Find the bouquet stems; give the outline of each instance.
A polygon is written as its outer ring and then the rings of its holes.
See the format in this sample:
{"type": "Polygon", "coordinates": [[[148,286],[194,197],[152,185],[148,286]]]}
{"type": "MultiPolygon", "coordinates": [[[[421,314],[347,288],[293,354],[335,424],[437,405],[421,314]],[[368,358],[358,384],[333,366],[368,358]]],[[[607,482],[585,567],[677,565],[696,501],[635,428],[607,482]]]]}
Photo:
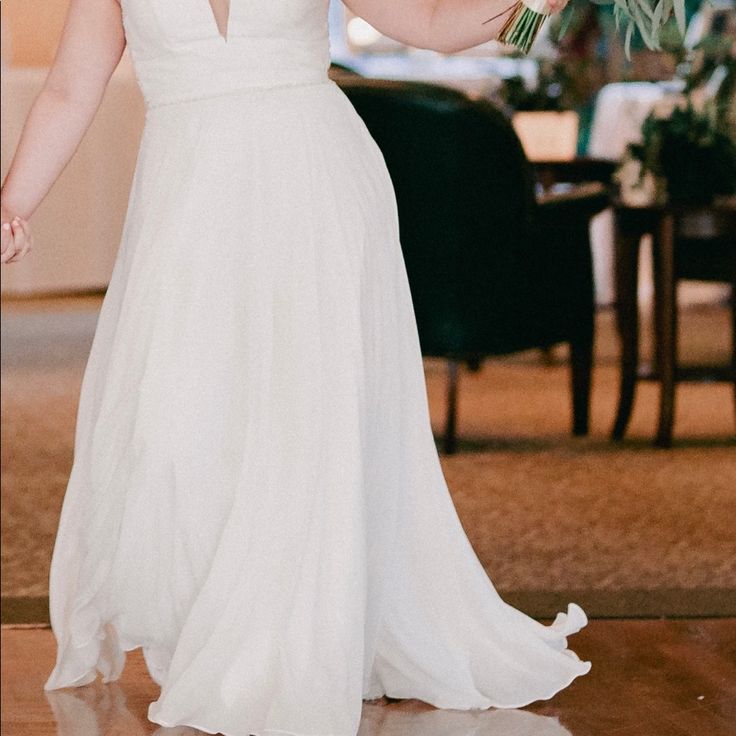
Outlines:
{"type": "Polygon", "coordinates": [[[549,14],[545,0],[519,0],[513,8],[512,12],[499,33],[498,40],[514,46],[524,53],[528,53],[541,27],[549,14]]]}

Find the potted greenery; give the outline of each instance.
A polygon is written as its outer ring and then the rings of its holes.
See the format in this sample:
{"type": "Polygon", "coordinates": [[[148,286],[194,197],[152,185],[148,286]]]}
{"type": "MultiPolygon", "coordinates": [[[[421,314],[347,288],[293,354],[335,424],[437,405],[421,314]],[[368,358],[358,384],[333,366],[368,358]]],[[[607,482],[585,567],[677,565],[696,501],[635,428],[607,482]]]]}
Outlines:
{"type": "Polygon", "coordinates": [[[707,38],[695,49],[682,93],[663,100],[643,122],[641,143],[630,144],[616,175],[624,203],[637,206],[668,202],[710,203],[717,195],[736,195],[736,44],[728,35],[720,38],[707,38]]]}

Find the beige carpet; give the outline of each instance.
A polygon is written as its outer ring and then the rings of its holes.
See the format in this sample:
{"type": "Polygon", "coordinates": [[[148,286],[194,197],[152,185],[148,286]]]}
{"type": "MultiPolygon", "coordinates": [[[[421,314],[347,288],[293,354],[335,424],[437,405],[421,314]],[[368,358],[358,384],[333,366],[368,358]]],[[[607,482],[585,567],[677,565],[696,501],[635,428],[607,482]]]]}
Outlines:
{"type": "MultiPolygon", "coordinates": [[[[732,392],[727,384],[686,384],[678,388],[675,448],[659,451],[649,445],[656,419],[656,386],[641,385],[628,441],[616,446],[607,439],[615,408],[617,381],[616,346],[611,313],[602,311],[598,319],[598,342],[590,438],[574,439],[569,436],[569,398],[563,348],[548,365],[536,351],[487,363],[479,373],[461,375],[460,412],[461,453],[442,462],[461,519],[481,560],[505,599],[537,616],[550,616],[573,597],[595,616],[702,615],[736,615],[736,545],[732,526],[736,513],[736,449],[732,392]]],[[[4,303],[3,307],[2,428],[2,588],[4,621],[34,621],[46,618],[48,568],[59,511],[72,460],[74,422],[80,382],[100,303],[99,296],[4,303]]],[[[694,362],[726,362],[729,350],[728,314],[726,308],[689,308],[682,317],[683,359],[694,362]]],[[[426,371],[433,419],[439,431],[443,417],[444,365],[427,360],[426,371]]]]}

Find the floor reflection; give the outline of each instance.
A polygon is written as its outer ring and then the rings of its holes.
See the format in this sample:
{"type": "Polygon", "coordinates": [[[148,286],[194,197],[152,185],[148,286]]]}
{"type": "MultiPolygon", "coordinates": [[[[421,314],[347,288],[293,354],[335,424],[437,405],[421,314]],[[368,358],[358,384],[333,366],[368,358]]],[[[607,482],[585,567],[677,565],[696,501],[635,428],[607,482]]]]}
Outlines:
{"type": "Polygon", "coordinates": [[[364,704],[363,716],[358,736],[572,736],[569,730],[560,724],[557,718],[538,715],[524,710],[504,710],[464,711],[431,709],[420,712],[413,712],[380,705],[364,704]]]}
{"type": "Polygon", "coordinates": [[[57,690],[44,693],[55,717],[58,736],[108,736],[108,734],[126,734],[130,736],[145,736],[150,732],[128,709],[124,691],[116,682],[104,685],[96,683],[91,685],[71,689],[57,690]]]}
{"type": "MultiPolygon", "coordinates": [[[[523,710],[456,711],[431,709],[407,710],[403,706],[366,703],[358,736],[572,736],[571,732],[559,723],[557,718],[542,716],[523,710]]],[[[45,693],[56,720],[58,736],[150,736],[152,726],[146,719],[133,715],[127,706],[125,693],[119,683],[97,684],[71,689],[53,691],[45,693]]],[[[204,732],[185,726],[172,728],[160,727],[153,732],[153,736],[205,736],[204,732]]]]}

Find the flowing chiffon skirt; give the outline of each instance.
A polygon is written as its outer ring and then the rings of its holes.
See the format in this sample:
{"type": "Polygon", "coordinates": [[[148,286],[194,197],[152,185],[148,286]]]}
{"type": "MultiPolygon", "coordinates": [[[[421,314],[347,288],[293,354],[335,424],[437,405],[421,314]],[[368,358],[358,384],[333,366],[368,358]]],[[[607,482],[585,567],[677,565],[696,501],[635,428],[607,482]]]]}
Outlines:
{"type": "Polygon", "coordinates": [[[335,83],[327,82],[241,92],[151,107],[147,118],[121,243],[83,379],[75,437],[75,455],[55,547],[50,580],[51,616],[59,647],[46,689],[83,685],[101,673],[107,682],[119,678],[127,650],[141,646],[151,675],[162,687],[148,717],[161,725],[185,724],[229,735],[353,736],[358,730],[363,697],[417,698],[445,709],[513,708],[550,697],[591,667],[568,649],[566,637],[586,625],[585,613],[573,603],[546,627],[501,600],[470,546],[448,493],[430,428],[421,353],[400,245],[394,192],[382,156],[358,115],[335,83]]]}

